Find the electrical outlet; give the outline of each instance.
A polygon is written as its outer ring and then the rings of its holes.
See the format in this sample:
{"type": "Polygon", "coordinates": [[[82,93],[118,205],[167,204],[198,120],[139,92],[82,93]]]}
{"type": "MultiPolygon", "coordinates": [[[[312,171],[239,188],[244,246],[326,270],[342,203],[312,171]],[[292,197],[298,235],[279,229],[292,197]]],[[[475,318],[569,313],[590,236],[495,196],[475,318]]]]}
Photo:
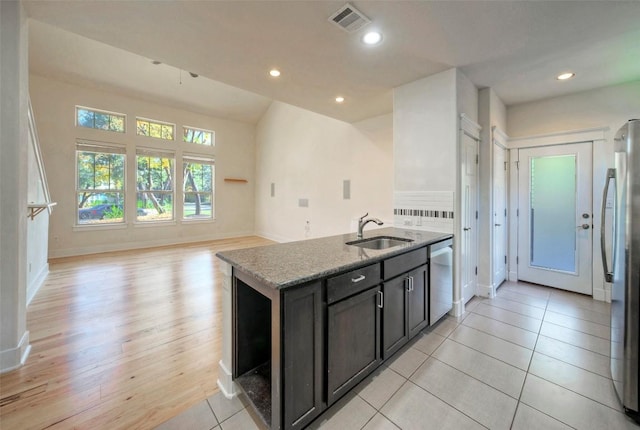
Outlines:
{"type": "Polygon", "coordinates": [[[309,237],[310,235],[310,231],[311,227],[310,226],[310,221],[307,220],[305,226],[305,237],[309,237]]]}
{"type": "Polygon", "coordinates": [[[409,218],[405,218],[403,221],[403,225],[406,226],[412,226],[413,224],[412,220],[409,218]]]}

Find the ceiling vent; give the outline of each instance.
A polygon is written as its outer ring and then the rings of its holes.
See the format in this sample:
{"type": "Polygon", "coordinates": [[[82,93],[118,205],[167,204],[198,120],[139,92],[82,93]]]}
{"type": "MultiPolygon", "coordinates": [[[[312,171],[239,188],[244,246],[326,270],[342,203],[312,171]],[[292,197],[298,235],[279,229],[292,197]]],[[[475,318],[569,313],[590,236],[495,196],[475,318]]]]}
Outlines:
{"type": "Polygon", "coordinates": [[[371,22],[372,21],[350,4],[348,3],[341,8],[329,17],[329,20],[344,30],[351,33],[358,30],[371,22]]]}

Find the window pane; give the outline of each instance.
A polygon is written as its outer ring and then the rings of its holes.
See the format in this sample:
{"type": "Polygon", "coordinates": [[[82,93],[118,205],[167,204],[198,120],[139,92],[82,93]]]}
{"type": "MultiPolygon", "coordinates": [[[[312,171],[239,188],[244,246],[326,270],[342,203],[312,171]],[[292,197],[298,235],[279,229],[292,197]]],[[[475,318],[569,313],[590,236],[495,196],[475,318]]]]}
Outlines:
{"type": "Polygon", "coordinates": [[[183,127],[183,141],[185,142],[211,146],[213,139],[213,131],[201,130],[188,127],[183,127]]]}
{"type": "Polygon", "coordinates": [[[172,192],[154,191],[137,192],[137,214],[136,219],[139,221],[168,221],[173,219],[173,196],[172,192]]]}
{"type": "Polygon", "coordinates": [[[531,159],[530,197],[531,219],[531,265],[546,268],[570,272],[575,272],[576,258],[576,236],[577,232],[575,220],[576,206],[576,158],[574,154],[567,156],[557,156],[539,157],[531,159]]]}
{"type": "Polygon", "coordinates": [[[92,111],[78,108],[77,111],[77,124],[82,127],[94,128],[94,115],[92,111]]]}
{"type": "Polygon", "coordinates": [[[109,128],[109,114],[97,112],[95,112],[95,128],[104,130],[108,130],[109,128]]]}
{"type": "Polygon", "coordinates": [[[138,135],[149,136],[149,122],[140,120],[138,118],[137,123],[137,133],[138,135]]]}
{"type": "Polygon", "coordinates": [[[122,117],[115,115],[111,115],[110,118],[110,128],[108,128],[112,131],[120,132],[124,132],[125,131],[124,124],[124,117],[122,117]]]}
{"type": "Polygon", "coordinates": [[[124,222],[124,193],[106,192],[96,190],[92,192],[87,191],[77,192],[78,203],[77,222],[82,225],[91,224],[103,224],[120,223],[124,222]]]}
{"type": "Polygon", "coordinates": [[[183,218],[188,219],[208,219],[212,218],[212,197],[211,193],[185,193],[184,200],[183,218]]]}
{"type": "Polygon", "coordinates": [[[169,125],[162,125],[161,130],[162,130],[161,137],[162,138],[166,140],[172,140],[174,139],[173,134],[173,126],[169,125]]]}
{"type": "Polygon", "coordinates": [[[125,156],[121,154],[86,152],[77,152],[77,176],[78,180],[77,187],[80,190],[123,190],[124,186],[124,170],[125,156]]]}
{"type": "Polygon", "coordinates": [[[157,138],[162,138],[162,128],[161,124],[155,123],[151,123],[150,121],[149,136],[157,138]]]}

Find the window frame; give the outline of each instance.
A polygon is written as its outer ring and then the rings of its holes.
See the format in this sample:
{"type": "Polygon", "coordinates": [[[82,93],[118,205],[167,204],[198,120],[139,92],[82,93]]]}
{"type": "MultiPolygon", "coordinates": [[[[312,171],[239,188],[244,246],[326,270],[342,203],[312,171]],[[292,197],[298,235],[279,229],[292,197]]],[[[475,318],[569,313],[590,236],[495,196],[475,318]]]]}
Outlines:
{"type": "Polygon", "coordinates": [[[176,215],[176,160],[177,158],[175,152],[159,149],[136,147],[135,150],[136,176],[135,186],[136,200],[136,214],[135,219],[136,223],[148,225],[157,223],[161,224],[170,223],[175,223],[177,218],[176,215]],[[138,189],[139,169],[139,158],[141,157],[168,159],[172,161],[171,167],[172,171],[170,172],[172,188],[171,190],[142,190],[138,189]],[[138,203],[139,195],[145,193],[151,193],[156,199],[156,194],[163,195],[171,195],[171,217],[167,219],[139,219],[138,210],[138,203]]]}
{"type": "Polygon", "coordinates": [[[74,227],[83,228],[92,228],[116,227],[126,225],[127,211],[126,198],[127,190],[127,160],[126,147],[117,144],[102,142],[96,142],[77,139],[75,151],[75,163],[74,208],[75,219],[74,222],[74,227]],[[80,188],[79,161],[80,153],[110,154],[122,156],[122,189],[80,188]],[[122,217],[121,221],[103,223],[97,222],[80,222],[80,208],[78,202],[79,194],[86,192],[91,192],[94,194],[120,194],[122,202],[122,217]]]}
{"type": "Polygon", "coordinates": [[[215,147],[215,131],[207,129],[201,128],[184,125],[182,126],[183,132],[183,137],[182,142],[191,145],[198,145],[199,147],[210,148],[215,147]],[[211,134],[211,144],[201,143],[185,140],[185,134],[188,129],[194,132],[202,132],[211,134]]]}
{"type": "MultiPolygon", "coordinates": [[[[136,116],[136,136],[147,137],[163,141],[176,141],[176,132],[177,126],[173,123],[162,121],[157,120],[144,117],[136,116]],[[162,126],[172,126],[172,138],[168,139],[161,137],[152,136],[150,132],[152,124],[162,126]],[[149,124],[149,134],[140,134],[139,121],[145,122],[149,124]]],[[[162,137],[162,130],[161,135],[162,137]]]]}
{"type": "Polygon", "coordinates": [[[215,177],[216,173],[215,162],[215,157],[211,156],[206,156],[199,154],[183,154],[182,159],[181,170],[183,174],[182,181],[182,187],[181,191],[182,195],[182,211],[181,220],[188,223],[195,222],[208,222],[215,221],[215,194],[215,177]],[[184,174],[186,171],[185,167],[187,163],[206,165],[210,165],[212,169],[211,176],[211,191],[185,191],[187,179],[184,174]],[[211,204],[211,213],[209,217],[203,217],[191,218],[185,216],[185,201],[187,195],[209,195],[211,204]]]}
{"type": "MultiPolygon", "coordinates": [[[[118,112],[99,109],[89,107],[80,105],[75,105],[75,124],[76,128],[80,128],[92,130],[97,130],[117,133],[126,134],[127,126],[127,115],[123,113],[118,112]],[[95,116],[94,119],[94,127],[88,127],[81,125],[78,119],[78,114],[79,110],[85,110],[94,113],[106,114],[110,116],[114,116],[121,117],[123,121],[123,127],[122,131],[109,128],[107,129],[95,127],[95,116]]],[[[110,119],[110,125],[111,123],[111,117],[110,119]]]]}

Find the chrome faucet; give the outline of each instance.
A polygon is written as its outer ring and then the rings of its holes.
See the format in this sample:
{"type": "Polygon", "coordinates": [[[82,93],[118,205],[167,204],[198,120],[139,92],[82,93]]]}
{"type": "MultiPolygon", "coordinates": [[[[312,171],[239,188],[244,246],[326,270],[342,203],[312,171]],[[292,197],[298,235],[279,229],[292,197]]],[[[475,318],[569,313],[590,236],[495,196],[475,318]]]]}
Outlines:
{"type": "Polygon", "coordinates": [[[365,215],[360,218],[359,217],[358,225],[358,229],[357,238],[360,239],[363,237],[363,229],[366,224],[370,222],[374,222],[378,225],[383,225],[382,221],[376,218],[370,218],[365,220],[365,218],[370,214],[366,213],[365,215]]]}

